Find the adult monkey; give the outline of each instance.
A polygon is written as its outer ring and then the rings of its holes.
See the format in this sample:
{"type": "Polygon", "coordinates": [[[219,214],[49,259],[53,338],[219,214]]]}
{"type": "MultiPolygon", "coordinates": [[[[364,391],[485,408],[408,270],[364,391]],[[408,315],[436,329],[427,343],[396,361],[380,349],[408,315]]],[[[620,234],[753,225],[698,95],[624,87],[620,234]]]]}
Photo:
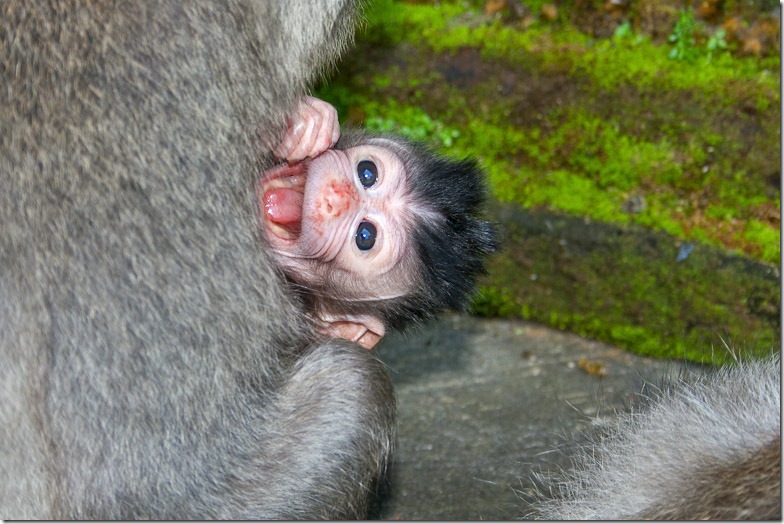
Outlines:
{"type": "Polygon", "coordinates": [[[363,516],[393,440],[394,399],[388,375],[371,353],[338,339],[308,348],[313,337],[264,252],[255,217],[254,180],[285,130],[287,114],[314,74],[335,57],[349,39],[356,8],[347,2],[174,3],[78,3],[6,2],[0,8],[0,128],[0,322],[0,517],[5,518],[318,518],[363,516]]]}
{"type": "Polygon", "coordinates": [[[590,443],[573,458],[574,469],[546,482],[549,486],[535,508],[537,518],[548,520],[781,520],[781,369],[780,354],[761,360],[739,360],[734,366],[722,368],[701,376],[685,377],[651,395],[648,406],[620,416],[606,434],[590,443]]]}

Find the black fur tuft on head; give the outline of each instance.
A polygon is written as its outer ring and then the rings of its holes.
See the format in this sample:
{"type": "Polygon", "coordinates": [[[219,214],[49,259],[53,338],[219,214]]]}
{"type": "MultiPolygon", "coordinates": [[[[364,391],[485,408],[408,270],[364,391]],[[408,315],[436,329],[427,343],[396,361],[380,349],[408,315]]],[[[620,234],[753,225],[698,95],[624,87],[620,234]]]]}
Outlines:
{"type": "Polygon", "coordinates": [[[421,145],[413,144],[414,159],[404,159],[409,177],[409,187],[414,201],[431,209],[441,220],[421,220],[413,231],[414,245],[421,261],[421,271],[424,282],[413,299],[427,304],[427,310],[422,312],[425,318],[446,309],[464,311],[469,305],[471,296],[475,289],[477,277],[485,272],[485,260],[488,255],[498,250],[497,235],[493,224],[479,218],[486,194],[483,173],[474,159],[454,160],[435,155],[421,145]]]}
{"type": "Polygon", "coordinates": [[[397,329],[414,322],[420,322],[433,317],[445,310],[464,311],[469,305],[478,277],[486,272],[485,258],[500,249],[495,225],[479,218],[486,196],[483,172],[474,159],[453,160],[434,153],[422,144],[387,135],[371,135],[361,132],[345,133],[337,147],[342,149],[363,143],[391,148],[402,160],[406,172],[412,212],[421,216],[412,222],[412,244],[415,252],[411,258],[419,270],[419,283],[409,295],[386,303],[375,304],[388,328],[397,329]]]}

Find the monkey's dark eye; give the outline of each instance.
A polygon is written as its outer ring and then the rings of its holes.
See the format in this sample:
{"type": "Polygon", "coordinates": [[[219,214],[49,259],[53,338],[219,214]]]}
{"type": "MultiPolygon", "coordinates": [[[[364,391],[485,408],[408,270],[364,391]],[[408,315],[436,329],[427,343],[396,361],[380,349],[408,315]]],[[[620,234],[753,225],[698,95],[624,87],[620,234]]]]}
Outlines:
{"type": "Polygon", "coordinates": [[[378,174],[376,165],[372,161],[364,160],[357,165],[357,171],[361,184],[367,189],[377,182],[378,174]]]}
{"type": "Polygon", "coordinates": [[[355,238],[357,247],[362,251],[368,251],[374,246],[377,233],[376,227],[370,222],[363,221],[359,225],[355,238]]]}

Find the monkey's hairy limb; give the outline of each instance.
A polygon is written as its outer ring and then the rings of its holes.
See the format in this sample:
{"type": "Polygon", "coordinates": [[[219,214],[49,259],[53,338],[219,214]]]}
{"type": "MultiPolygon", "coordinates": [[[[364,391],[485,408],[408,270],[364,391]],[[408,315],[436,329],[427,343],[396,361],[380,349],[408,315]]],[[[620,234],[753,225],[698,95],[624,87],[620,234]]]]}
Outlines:
{"type": "Polygon", "coordinates": [[[737,366],[720,370],[713,375],[682,383],[667,391],[646,410],[629,415],[622,420],[609,436],[584,451],[577,459],[575,472],[551,488],[556,498],[539,505],[539,517],[558,520],[598,519],[602,520],[675,519],[760,520],[781,518],[780,390],[781,367],[778,356],[762,362],[740,362],[737,366]]]}
{"type": "MultiPolygon", "coordinates": [[[[238,454],[240,461],[249,461],[244,467],[238,467],[230,483],[236,488],[230,494],[240,509],[219,517],[254,518],[260,515],[286,515],[292,518],[315,518],[328,519],[338,517],[358,518],[367,514],[369,503],[378,486],[378,473],[386,468],[386,459],[393,445],[394,403],[377,403],[378,398],[393,398],[394,393],[385,371],[370,352],[358,353],[356,346],[341,340],[333,340],[315,348],[298,361],[289,380],[276,399],[266,408],[265,421],[259,421],[264,435],[244,435],[238,454]],[[242,495],[248,490],[256,490],[260,484],[267,493],[259,500],[248,500],[242,495]],[[263,456],[257,456],[258,437],[266,443],[263,456]],[[318,506],[314,509],[313,496],[318,497],[318,506]]],[[[253,413],[264,413],[262,408],[253,413]]]]}
{"type": "Polygon", "coordinates": [[[349,42],[354,11],[349,2],[168,3],[80,4],[24,1],[0,5],[0,182],[0,518],[313,518],[362,516],[374,481],[383,473],[392,437],[394,400],[388,375],[378,361],[354,344],[331,342],[302,352],[315,338],[270,260],[257,230],[253,186],[259,169],[285,131],[287,115],[311,78],[349,42]]]}

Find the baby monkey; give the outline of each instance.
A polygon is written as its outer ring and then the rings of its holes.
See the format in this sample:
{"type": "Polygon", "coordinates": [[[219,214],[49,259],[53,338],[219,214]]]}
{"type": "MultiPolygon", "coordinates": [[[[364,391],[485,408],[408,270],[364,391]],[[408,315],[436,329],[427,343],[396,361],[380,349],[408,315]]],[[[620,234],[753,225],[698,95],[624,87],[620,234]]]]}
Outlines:
{"type": "Polygon", "coordinates": [[[330,336],[349,339],[370,350],[387,331],[430,318],[445,310],[463,311],[467,306],[478,276],[484,272],[484,259],[499,248],[494,225],[478,217],[486,196],[482,172],[474,160],[452,160],[435,154],[425,146],[396,136],[353,130],[340,131],[336,109],[326,102],[308,96],[300,102],[297,113],[275,154],[287,162],[263,172],[257,190],[260,220],[276,262],[303,297],[308,311],[321,331],[330,336]]]}

